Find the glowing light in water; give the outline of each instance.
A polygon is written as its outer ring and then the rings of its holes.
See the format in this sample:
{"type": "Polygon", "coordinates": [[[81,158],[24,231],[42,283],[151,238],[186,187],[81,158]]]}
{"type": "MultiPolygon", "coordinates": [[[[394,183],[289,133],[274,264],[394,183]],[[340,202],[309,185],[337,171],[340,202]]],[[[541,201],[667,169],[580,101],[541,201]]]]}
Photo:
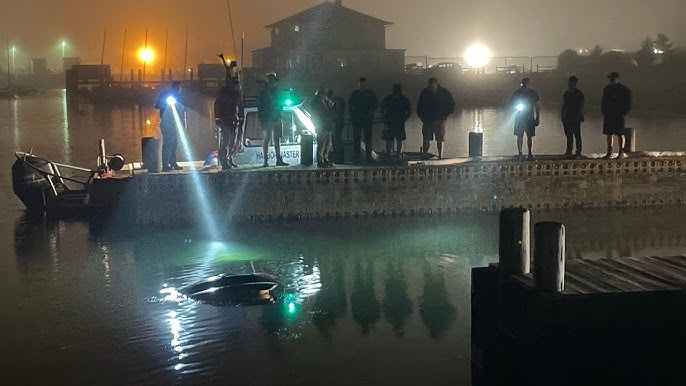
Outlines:
{"type": "Polygon", "coordinates": [[[296,310],[296,306],[294,302],[289,302],[288,307],[288,312],[291,314],[295,313],[296,310]]]}

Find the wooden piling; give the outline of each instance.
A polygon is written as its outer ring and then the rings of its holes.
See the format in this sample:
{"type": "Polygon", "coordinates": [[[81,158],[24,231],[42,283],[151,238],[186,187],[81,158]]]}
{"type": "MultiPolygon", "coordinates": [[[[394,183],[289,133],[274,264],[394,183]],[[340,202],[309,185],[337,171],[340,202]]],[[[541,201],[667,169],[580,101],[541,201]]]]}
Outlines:
{"type": "Polygon", "coordinates": [[[508,208],[501,211],[499,223],[499,266],[502,274],[506,276],[513,275],[524,275],[530,273],[530,212],[524,208],[508,208]]]}
{"type": "Polygon", "coordinates": [[[542,292],[553,293],[562,292],[564,288],[565,262],[565,228],[563,224],[555,222],[541,222],[534,225],[534,270],[533,275],[535,288],[542,292]]]}

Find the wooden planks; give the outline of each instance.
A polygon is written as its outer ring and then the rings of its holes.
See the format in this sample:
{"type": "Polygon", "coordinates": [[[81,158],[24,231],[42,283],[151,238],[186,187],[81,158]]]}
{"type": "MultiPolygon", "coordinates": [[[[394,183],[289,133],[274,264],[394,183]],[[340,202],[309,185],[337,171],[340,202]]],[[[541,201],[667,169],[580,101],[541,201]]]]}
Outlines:
{"type": "Polygon", "coordinates": [[[563,293],[567,295],[582,294],[659,291],[686,290],[686,256],[676,256],[674,257],[651,257],[587,260],[572,260],[567,262],[565,277],[565,289],[563,293]]]}

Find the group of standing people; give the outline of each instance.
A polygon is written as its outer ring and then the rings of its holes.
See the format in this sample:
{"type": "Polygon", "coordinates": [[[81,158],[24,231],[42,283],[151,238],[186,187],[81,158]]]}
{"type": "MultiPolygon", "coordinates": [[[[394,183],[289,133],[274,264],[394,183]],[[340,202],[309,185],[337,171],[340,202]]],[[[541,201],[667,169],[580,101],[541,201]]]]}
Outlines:
{"type": "MultiPolygon", "coordinates": [[[[411,101],[402,93],[402,85],[397,83],[393,85],[392,92],[379,103],[376,95],[367,85],[367,79],[363,77],[358,80],[358,87],[351,95],[348,101],[348,113],[353,135],[353,163],[362,162],[362,143],[364,143],[364,155],[367,163],[374,163],[372,144],[372,129],[376,112],[379,109],[384,125],[382,138],[386,143],[386,151],[389,155],[394,152],[401,158],[406,137],[405,124],[412,113],[411,101]]],[[[311,113],[318,137],[318,150],[317,159],[319,167],[331,167],[337,162],[343,162],[342,134],[344,125],[345,101],[339,97],[330,89],[319,87],[307,110],[311,113]],[[333,148],[334,161],[328,158],[333,148]]],[[[439,159],[443,157],[443,145],[448,117],[455,111],[455,101],[450,92],[439,84],[437,78],[431,78],[426,88],[420,95],[416,111],[423,124],[423,140],[422,153],[428,155],[430,141],[436,141],[439,159]]]]}
{"type": "MultiPolygon", "coordinates": [[[[394,84],[391,93],[379,103],[375,93],[367,87],[367,78],[359,78],[357,89],[349,97],[347,109],[353,133],[353,163],[361,162],[363,141],[366,161],[373,164],[372,139],[372,126],[378,109],[385,125],[381,136],[386,143],[386,154],[395,152],[401,159],[406,138],[405,125],[412,113],[411,101],[404,95],[400,84],[394,84]]],[[[327,168],[343,162],[343,133],[346,102],[330,89],[320,86],[307,107],[318,135],[317,167],[327,168]]],[[[218,155],[223,171],[237,166],[231,157],[240,150],[245,118],[244,102],[239,90],[237,78],[227,78],[226,84],[220,91],[214,103],[215,122],[221,131],[221,142],[218,155]]],[[[435,140],[438,159],[443,158],[444,144],[448,117],[455,111],[455,100],[449,91],[440,85],[436,78],[431,78],[419,96],[416,112],[422,123],[422,155],[429,159],[430,142],[435,140]]],[[[626,117],[632,107],[632,92],[619,81],[620,75],[614,71],[608,77],[609,83],[603,90],[601,109],[604,118],[603,131],[607,138],[607,152],[604,158],[612,158],[614,139],[617,136],[619,148],[618,158],[626,157],[626,117]]],[[[269,165],[269,144],[273,142],[277,167],[289,165],[281,158],[280,143],[283,135],[282,106],[278,99],[277,76],[269,74],[259,97],[258,116],[264,135],[262,143],[265,167],[269,165]]],[[[156,104],[160,112],[163,140],[162,153],[163,171],[182,170],[175,159],[179,132],[175,110],[181,124],[185,127],[185,114],[180,82],[173,82],[170,89],[161,94],[156,104]]],[[[540,97],[532,88],[530,79],[524,78],[519,89],[514,92],[510,103],[515,115],[514,130],[520,160],[524,160],[523,150],[524,136],[527,136],[528,160],[534,160],[533,139],[540,122],[540,97]]],[[[577,76],[568,78],[568,89],[564,92],[560,117],[566,138],[566,158],[580,157],[582,153],[581,125],[584,121],[585,96],[578,86],[577,76]]]]}
{"type": "MultiPolygon", "coordinates": [[[[632,98],[631,91],[620,82],[620,75],[616,72],[612,72],[608,77],[609,84],[604,87],[601,103],[601,111],[603,115],[603,133],[607,139],[607,152],[603,158],[608,159],[614,157],[613,149],[614,137],[618,138],[619,146],[617,158],[622,158],[626,156],[626,137],[627,133],[626,118],[632,107],[632,98]]],[[[531,89],[531,80],[525,77],[521,83],[521,88],[514,93],[511,99],[511,104],[515,113],[514,135],[517,136],[517,144],[520,160],[524,159],[522,148],[524,135],[527,135],[528,160],[534,160],[533,151],[533,138],[536,134],[536,128],[540,123],[540,99],[537,92],[531,89]]],[[[582,146],[581,125],[585,120],[584,116],[585,98],[583,93],[578,87],[578,79],[575,75],[568,78],[568,89],[564,92],[560,118],[563,126],[566,139],[566,147],[565,158],[577,158],[582,156],[582,146]],[[573,149],[576,142],[576,151],[572,154],[573,149]]]]}

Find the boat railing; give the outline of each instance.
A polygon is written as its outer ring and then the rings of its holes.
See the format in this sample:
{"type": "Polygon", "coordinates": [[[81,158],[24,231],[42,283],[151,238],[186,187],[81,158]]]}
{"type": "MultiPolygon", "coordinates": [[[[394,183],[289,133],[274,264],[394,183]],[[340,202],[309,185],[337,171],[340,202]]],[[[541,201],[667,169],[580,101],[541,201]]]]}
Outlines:
{"type": "Polygon", "coordinates": [[[31,153],[21,152],[15,152],[15,157],[23,162],[23,164],[35,171],[48,181],[55,196],[59,194],[55,180],[58,181],[60,187],[65,190],[73,190],[67,184],[67,182],[78,184],[84,189],[92,180],[97,173],[97,172],[90,169],[64,164],[53,162],[43,158],[37,157],[31,153]],[[60,168],[89,173],[88,179],[82,180],[62,175],[60,168]],[[50,168],[51,172],[46,171],[39,168],[26,161],[27,157],[37,158],[45,161],[50,168]]]}

